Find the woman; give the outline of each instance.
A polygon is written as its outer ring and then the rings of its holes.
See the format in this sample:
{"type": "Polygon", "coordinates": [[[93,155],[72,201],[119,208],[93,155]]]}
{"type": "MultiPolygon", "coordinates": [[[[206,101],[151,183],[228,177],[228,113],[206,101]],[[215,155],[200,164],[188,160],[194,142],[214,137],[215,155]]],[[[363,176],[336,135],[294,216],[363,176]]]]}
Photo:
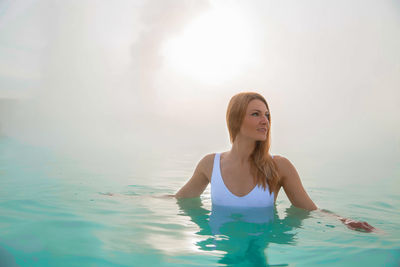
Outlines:
{"type": "MultiPolygon", "coordinates": [[[[175,195],[176,198],[190,198],[200,196],[210,182],[211,184],[211,196],[213,205],[248,207],[265,207],[274,205],[279,191],[283,188],[293,206],[310,211],[318,209],[306,192],[295,168],[288,159],[282,156],[273,156],[269,154],[270,142],[270,132],[271,118],[267,102],[260,94],[252,92],[244,92],[233,96],[229,103],[226,116],[232,146],[231,150],[226,152],[206,155],[198,164],[192,177],[175,195]]],[[[341,217],[324,210],[320,210],[336,217],[351,229],[372,232],[375,228],[365,222],[359,222],[341,217]]]]}

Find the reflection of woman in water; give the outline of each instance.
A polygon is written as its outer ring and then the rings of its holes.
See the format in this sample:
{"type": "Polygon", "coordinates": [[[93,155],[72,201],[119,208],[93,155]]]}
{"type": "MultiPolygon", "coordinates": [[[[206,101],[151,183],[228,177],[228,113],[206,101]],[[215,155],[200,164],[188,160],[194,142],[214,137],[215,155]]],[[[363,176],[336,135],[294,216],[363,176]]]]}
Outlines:
{"type": "Polygon", "coordinates": [[[207,209],[203,208],[200,198],[193,198],[189,199],[179,199],[178,203],[182,211],[181,215],[190,217],[192,221],[198,225],[200,229],[197,234],[207,238],[195,244],[202,250],[207,251],[217,251],[225,253],[218,262],[221,264],[232,265],[239,264],[253,266],[268,266],[268,260],[266,257],[265,250],[270,243],[281,244],[294,244],[296,240],[293,230],[300,227],[302,220],[309,217],[309,212],[292,206],[285,211],[286,217],[280,220],[275,209],[271,207],[263,208],[239,208],[235,207],[213,206],[211,214],[207,209]]]}
{"type": "MultiPolygon", "coordinates": [[[[198,164],[192,177],[176,194],[175,198],[191,198],[200,196],[210,182],[211,184],[211,196],[213,208],[219,206],[224,207],[247,208],[270,208],[274,206],[278,194],[282,186],[293,206],[310,211],[318,209],[304,189],[299,176],[295,168],[289,160],[282,156],[269,154],[270,142],[270,129],[271,117],[267,102],[261,94],[248,92],[234,95],[229,103],[226,118],[232,146],[230,151],[206,155],[198,164]]],[[[375,229],[366,222],[359,222],[328,213],[337,217],[347,226],[352,229],[370,232],[375,229]]]]}

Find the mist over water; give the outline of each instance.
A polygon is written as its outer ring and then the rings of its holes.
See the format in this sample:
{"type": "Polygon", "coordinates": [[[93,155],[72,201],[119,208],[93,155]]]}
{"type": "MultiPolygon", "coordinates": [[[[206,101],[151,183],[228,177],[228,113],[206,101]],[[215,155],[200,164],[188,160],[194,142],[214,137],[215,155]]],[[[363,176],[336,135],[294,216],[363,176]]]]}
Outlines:
{"type": "Polygon", "coordinates": [[[248,256],[258,266],[268,265],[328,266],[334,262],[341,265],[390,266],[398,266],[400,233],[398,225],[400,158],[400,7],[398,1],[351,0],[347,1],[271,1],[173,0],[131,1],[79,0],[63,1],[41,0],[2,0],[0,4],[0,262],[28,266],[142,265],[146,266],[209,265],[241,261],[248,256]],[[292,207],[283,189],[278,196],[273,222],[264,225],[242,221],[239,214],[212,212],[209,186],[200,198],[181,202],[163,195],[175,193],[188,179],[200,158],[206,154],[231,149],[224,115],[230,98],[239,91],[256,91],[267,97],[272,117],[272,154],[284,155],[294,164],[308,193],[317,206],[355,220],[366,221],[387,234],[365,233],[349,230],[339,221],[314,212],[310,213],[292,207]],[[217,215],[229,216],[230,220],[213,225],[217,215]]]}
{"type": "MultiPolygon", "coordinates": [[[[121,161],[140,160],[153,153],[166,157],[198,159],[204,154],[226,150],[230,147],[225,121],[226,108],[231,95],[241,91],[257,91],[264,95],[269,103],[272,117],[272,153],[286,156],[294,163],[307,184],[314,186],[333,183],[340,186],[359,183],[374,185],[385,182],[385,178],[399,176],[400,146],[400,74],[400,7],[397,1],[307,1],[297,2],[247,1],[160,1],[1,1],[0,7],[0,129],[2,134],[28,143],[47,147],[79,157],[84,155],[88,157],[115,156],[121,161]],[[245,38],[251,38],[253,47],[238,47],[231,53],[232,59],[245,53],[248,60],[235,66],[239,71],[231,77],[221,70],[224,80],[201,79],[198,74],[227,59],[217,56],[225,51],[217,51],[209,63],[192,61],[194,75],[172,68],[171,59],[164,48],[169,41],[184,36],[188,27],[207,13],[213,11],[227,30],[232,46],[245,38]],[[247,32],[230,28],[236,17],[249,23],[247,32]],[[234,15],[225,18],[227,9],[234,15]]],[[[223,41],[225,36],[223,32],[212,39],[202,38],[203,43],[194,53],[204,53],[203,58],[212,53],[201,49],[223,41]]],[[[398,190],[398,184],[384,185],[387,190],[398,190]]],[[[208,27],[202,34],[206,37],[208,27]]]]}

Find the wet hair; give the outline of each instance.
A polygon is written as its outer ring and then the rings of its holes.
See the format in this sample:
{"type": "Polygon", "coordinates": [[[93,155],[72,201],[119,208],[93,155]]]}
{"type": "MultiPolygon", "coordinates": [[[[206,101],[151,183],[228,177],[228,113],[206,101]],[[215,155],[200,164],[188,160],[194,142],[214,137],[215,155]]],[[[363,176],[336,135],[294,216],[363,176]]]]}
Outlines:
{"type": "MultiPolygon", "coordinates": [[[[257,185],[262,186],[265,191],[268,183],[270,193],[274,191],[278,185],[280,177],[279,176],[276,165],[269,153],[270,145],[270,136],[271,116],[269,115],[268,119],[269,123],[267,131],[267,138],[263,141],[256,141],[254,149],[250,156],[249,163],[250,161],[250,170],[257,185]]],[[[236,137],[239,132],[245,116],[248,104],[253,100],[257,99],[261,101],[266,105],[268,112],[269,112],[268,104],[263,96],[254,92],[243,92],[233,96],[229,102],[226,115],[226,119],[231,143],[234,143],[236,137]]]]}

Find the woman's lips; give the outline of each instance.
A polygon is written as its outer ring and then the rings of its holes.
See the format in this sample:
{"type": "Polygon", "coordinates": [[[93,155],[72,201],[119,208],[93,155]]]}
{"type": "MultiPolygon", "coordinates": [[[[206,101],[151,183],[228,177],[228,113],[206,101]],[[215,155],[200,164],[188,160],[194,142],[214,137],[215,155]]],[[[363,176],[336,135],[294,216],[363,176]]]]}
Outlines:
{"type": "Polygon", "coordinates": [[[260,128],[256,130],[259,131],[263,133],[266,133],[267,131],[267,129],[265,128],[260,128]]]}

